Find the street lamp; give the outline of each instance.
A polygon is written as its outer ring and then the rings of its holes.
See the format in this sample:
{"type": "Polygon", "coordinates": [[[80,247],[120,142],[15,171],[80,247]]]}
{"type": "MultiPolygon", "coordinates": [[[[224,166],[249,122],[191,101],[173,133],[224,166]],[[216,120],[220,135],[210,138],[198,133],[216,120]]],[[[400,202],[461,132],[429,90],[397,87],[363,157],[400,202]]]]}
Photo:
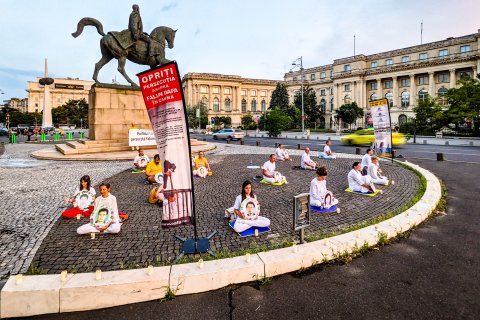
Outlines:
{"type": "Polygon", "coordinates": [[[301,84],[301,101],[302,121],[302,133],[303,135],[305,131],[304,128],[304,117],[305,119],[304,110],[304,96],[303,83],[304,79],[303,74],[304,69],[303,68],[303,61],[302,56],[299,58],[298,58],[292,62],[293,67],[294,66],[291,70],[292,71],[295,67],[299,67],[300,68],[301,84]]]}

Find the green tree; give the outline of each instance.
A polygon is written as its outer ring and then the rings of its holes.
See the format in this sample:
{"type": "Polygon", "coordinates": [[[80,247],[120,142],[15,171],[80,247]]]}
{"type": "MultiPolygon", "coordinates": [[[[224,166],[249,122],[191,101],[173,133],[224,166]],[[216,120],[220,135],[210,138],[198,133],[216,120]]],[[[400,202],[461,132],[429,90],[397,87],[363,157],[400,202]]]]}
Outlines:
{"type": "MultiPolygon", "coordinates": [[[[312,126],[323,114],[322,110],[320,108],[317,104],[317,100],[316,95],[314,89],[306,85],[303,88],[304,111],[306,118],[305,120],[308,126],[312,126]]],[[[294,102],[295,106],[301,110],[302,102],[302,95],[300,91],[295,93],[294,102]]]]}
{"type": "Polygon", "coordinates": [[[415,113],[416,125],[418,132],[423,133],[431,134],[442,127],[448,125],[449,119],[448,113],[441,109],[443,108],[435,101],[437,100],[427,95],[425,98],[418,100],[417,105],[412,109],[415,113]]]}
{"type": "Polygon", "coordinates": [[[70,100],[66,103],[56,108],[52,108],[52,119],[54,124],[74,124],[77,126],[81,126],[88,127],[88,104],[85,99],[80,99],[78,100],[70,100]],[[80,121],[81,118],[83,122],[80,121]]]}
{"type": "Polygon", "coordinates": [[[242,115],[241,122],[242,128],[245,130],[252,130],[257,128],[257,126],[251,114],[247,114],[243,116],[242,115]]]}
{"type": "Polygon", "coordinates": [[[289,97],[286,86],[285,84],[278,82],[275,89],[272,93],[269,110],[270,109],[279,109],[283,111],[284,112],[286,112],[289,107],[289,97]]]}
{"type": "Polygon", "coordinates": [[[352,103],[343,104],[340,108],[336,110],[339,119],[340,118],[344,123],[347,123],[351,128],[351,124],[352,124],[359,118],[364,116],[364,111],[358,106],[356,102],[350,102],[352,103]]]}
{"type": "Polygon", "coordinates": [[[200,118],[201,128],[205,129],[209,122],[208,121],[207,109],[204,103],[200,102],[198,103],[192,107],[187,106],[187,111],[188,123],[191,128],[198,128],[198,119],[196,116],[197,109],[200,108],[200,118]]]}
{"type": "Polygon", "coordinates": [[[266,130],[268,133],[269,137],[278,137],[282,130],[283,130],[291,125],[292,119],[287,114],[280,110],[275,109],[267,113],[266,124],[266,130]]]}
{"type": "Polygon", "coordinates": [[[221,116],[219,120],[220,124],[225,124],[223,125],[227,127],[231,126],[232,120],[231,122],[231,117],[227,116],[221,116]]]}

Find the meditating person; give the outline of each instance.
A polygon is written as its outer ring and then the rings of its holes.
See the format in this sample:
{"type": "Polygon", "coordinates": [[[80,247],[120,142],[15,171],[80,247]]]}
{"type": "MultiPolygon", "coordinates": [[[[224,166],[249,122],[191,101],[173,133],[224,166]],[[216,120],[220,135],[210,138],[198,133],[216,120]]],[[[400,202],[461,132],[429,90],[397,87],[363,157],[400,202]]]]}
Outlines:
{"type": "Polygon", "coordinates": [[[373,193],[375,192],[375,186],[371,182],[370,176],[366,175],[362,176],[361,172],[361,167],[360,162],[353,162],[352,168],[348,174],[348,184],[350,189],[355,192],[368,193],[370,192],[373,193]]]}
{"type": "Polygon", "coordinates": [[[285,149],[283,144],[279,144],[275,151],[276,159],[279,161],[291,161],[291,160],[286,150],[285,149]]]}
{"type": "Polygon", "coordinates": [[[316,170],[317,177],[312,180],[310,186],[310,205],[317,207],[323,208],[327,209],[334,205],[338,204],[338,199],[334,198],[333,194],[327,190],[326,184],[327,170],[323,165],[316,170]],[[331,197],[330,200],[326,198],[331,197]]]}
{"type": "Polygon", "coordinates": [[[87,217],[93,212],[94,208],[94,202],[96,193],[93,187],[91,187],[91,178],[87,175],[83,175],[80,180],[80,184],[77,188],[72,198],[64,197],[64,201],[71,203],[74,206],[71,208],[66,210],[62,213],[62,217],[67,218],[73,218],[80,214],[87,217]]]}
{"type": "Polygon", "coordinates": [[[373,154],[372,148],[371,150],[370,148],[366,150],[366,154],[362,157],[361,164],[361,174],[363,175],[367,175],[367,171],[368,167],[371,163],[371,157],[373,154]]]}
{"type": "Polygon", "coordinates": [[[333,154],[330,147],[331,143],[331,140],[326,140],[325,145],[323,150],[324,151],[320,153],[320,158],[329,159],[336,159],[336,156],[334,155],[333,154]]]}
{"type": "Polygon", "coordinates": [[[315,170],[317,166],[317,162],[316,164],[310,157],[310,149],[307,147],[301,158],[301,162],[300,166],[302,169],[311,170],[315,170]]]}
{"type": "Polygon", "coordinates": [[[134,165],[135,169],[140,170],[144,170],[150,161],[147,155],[145,155],[143,149],[139,149],[138,151],[138,155],[134,157],[134,165]]]}
{"type": "Polygon", "coordinates": [[[90,223],[80,226],[77,230],[77,234],[83,234],[99,232],[110,233],[116,233],[120,232],[121,226],[118,210],[117,204],[116,197],[110,194],[110,184],[106,183],[101,183],[99,189],[101,195],[95,199],[95,211],[91,218],[90,223]],[[106,224],[105,221],[98,222],[98,218],[103,216],[99,213],[102,211],[105,211],[105,208],[110,218],[106,224]]]}
{"type": "Polygon", "coordinates": [[[253,191],[252,185],[250,181],[245,181],[242,185],[242,190],[241,194],[236,197],[235,203],[233,209],[236,218],[233,229],[238,233],[242,232],[252,227],[268,227],[270,224],[270,220],[267,218],[259,216],[260,210],[260,206],[258,203],[257,198],[253,191]]]}
{"type": "Polygon", "coordinates": [[[379,160],[376,156],[372,156],[371,161],[372,159],[372,162],[369,166],[367,172],[371,179],[371,182],[375,184],[388,185],[389,181],[388,178],[382,175],[382,171],[379,166],[379,160]]]}
{"type": "Polygon", "coordinates": [[[200,151],[197,156],[194,160],[194,167],[193,174],[204,178],[208,175],[208,176],[212,176],[212,171],[209,165],[207,158],[204,157],[204,152],[200,151]],[[200,168],[204,168],[207,170],[200,170],[200,168]]]}
{"type": "Polygon", "coordinates": [[[269,160],[264,163],[262,167],[262,171],[263,179],[268,182],[270,183],[281,182],[287,183],[286,178],[278,172],[276,170],[276,164],[275,166],[276,157],[273,153],[269,156],[269,160]]]}
{"type": "Polygon", "coordinates": [[[148,163],[148,164],[145,170],[146,180],[146,184],[152,184],[157,183],[155,179],[155,175],[159,173],[163,173],[163,168],[161,163],[159,154],[155,154],[154,159],[148,163]]]}

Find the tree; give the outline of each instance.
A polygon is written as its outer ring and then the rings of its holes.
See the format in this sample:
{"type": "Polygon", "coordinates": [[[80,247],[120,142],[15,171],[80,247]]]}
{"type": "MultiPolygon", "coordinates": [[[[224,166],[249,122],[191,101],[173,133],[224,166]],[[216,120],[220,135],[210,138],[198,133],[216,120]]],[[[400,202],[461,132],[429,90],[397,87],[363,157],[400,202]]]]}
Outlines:
{"type": "Polygon", "coordinates": [[[52,115],[53,123],[58,124],[62,123],[69,124],[74,124],[78,126],[82,125],[88,128],[88,104],[84,98],[77,100],[70,100],[66,103],[56,108],[52,108],[52,115]],[[79,120],[82,119],[82,121],[79,120]]]}
{"type": "Polygon", "coordinates": [[[357,119],[364,116],[364,110],[359,107],[358,106],[356,102],[350,102],[352,103],[343,104],[340,108],[336,110],[336,112],[338,116],[342,121],[346,123],[351,127],[351,124],[355,122],[357,119]]]}
{"type": "Polygon", "coordinates": [[[419,132],[427,133],[431,134],[442,127],[448,125],[449,121],[448,113],[443,111],[440,105],[436,101],[436,100],[429,96],[427,96],[424,98],[419,100],[417,104],[413,109],[415,113],[416,127],[419,132]]]}
{"type": "Polygon", "coordinates": [[[272,93],[269,110],[270,109],[279,109],[283,111],[284,113],[289,107],[289,96],[287,90],[286,85],[278,82],[275,89],[272,93]]]}
{"type": "Polygon", "coordinates": [[[228,127],[231,126],[232,120],[231,122],[231,117],[227,116],[221,116],[219,120],[221,125],[222,124],[223,124],[228,127]]]}
{"type": "Polygon", "coordinates": [[[208,120],[207,109],[204,103],[200,102],[198,103],[192,107],[187,107],[187,114],[189,126],[193,128],[198,128],[198,119],[196,115],[198,108],[200,108],[200,119],[201,127],[205,129],[209,122],[208,120]]]}
{"type": "Polygon", "coordinates": [[[267,115],[266,122],[266,130],[268,133],[269,137],[277,137],[281,132],[283,130],[289,126],[291,125],[292,119],[285,113],[280,110],[276,109],[270,111],[267,115]]]}
{"type": "MultiPolygon", "coordinates": [[[[310,88],[307,84],[303,88],[304,113],[306,117],[305,121],[311,125],[324,114],[321,109],[317,104],[317,101],[315,92],[313,88],[310,88]]],[[[301,110],[302,102],[302,97],[301,92],[295,93],[294,102],[295,106],[301,110]]]]}
{"type": "Polygon", "coordinates": [[[256,129],[257,127],[255,122],[251,114],[245,114],[241,119],[241,124],[243,129],[248,130],[256,129]]]}

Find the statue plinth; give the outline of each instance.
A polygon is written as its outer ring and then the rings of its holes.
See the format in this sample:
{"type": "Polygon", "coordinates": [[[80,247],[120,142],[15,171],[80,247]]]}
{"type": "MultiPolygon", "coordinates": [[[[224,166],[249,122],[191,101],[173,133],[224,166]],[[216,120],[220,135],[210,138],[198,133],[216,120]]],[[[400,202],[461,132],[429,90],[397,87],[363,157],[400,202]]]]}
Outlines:
{"type": "Polygon", "coordinates": [[[89,138],[92,140],[128,140],[128,130],[133,126],[138,129],[152,129],[151,125],[141,92],[139,88],[124,85],[110,84],[103,84],[95,83],[91,88],[89,95],[89,108],[88,112],[89,124],[89,138]]]}

